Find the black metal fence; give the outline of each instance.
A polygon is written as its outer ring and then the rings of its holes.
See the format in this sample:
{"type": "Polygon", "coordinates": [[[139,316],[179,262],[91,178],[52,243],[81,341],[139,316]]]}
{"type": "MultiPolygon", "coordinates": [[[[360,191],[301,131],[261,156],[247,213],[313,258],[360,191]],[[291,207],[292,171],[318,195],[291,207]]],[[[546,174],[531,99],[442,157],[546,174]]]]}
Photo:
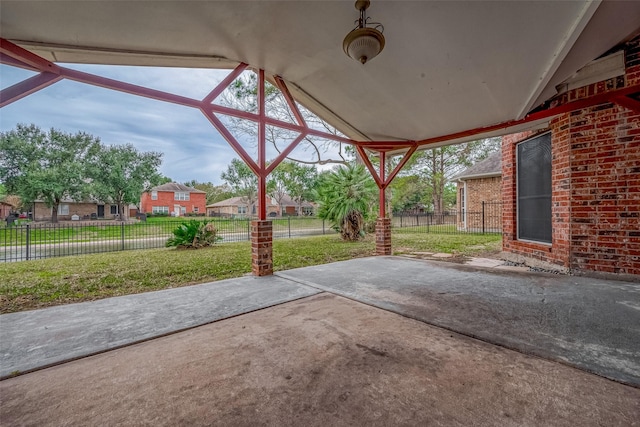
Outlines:
{"type": "MultiPolygon", "coordinates": [[[[54,257],[127,250],[160,248],[165,247],[167,239],[172,235],[172,231],[182,222],[189,218],[177,220],[171,220],[140,222],[136,221],[126,222],[104,221],[53,224],[49,223],[29,223],[0,228],[0,262],[22,261],[54,257]]],[[[335,233],[333,229],[320,218],[289,217],[272,219],[274,239],[335,233]]],[[[207,219],[214,223],[223,242],[249,241],[250,237],[250,219],[207,219]]]]}
{"type": "MultiPolygon", "coordinates": [[[[175,218],[144,222],[134,221],[125,222],[111,221],[76,222],[55,224],[35,222],[0,228],[0,262],[22,261],[54,257],[138,249],[164,248],[167,240],[178,225],[189,218],[175,218]]],[[[502,228],[502,203],[483,203],[481,212],[447,212],[440,214],[429,213],[409,214],[397,214],[392,217],[392,226],[398,232],[417,232],[455,234],[466,233],[500,233],[502,228]]],[[[274,239],[288,238],[335,233],[328,223],[321,219],[313,217],[286,217],[272,219],[274,239]]],[[[251,219],[238,219],[208,218],[214,223],[223,242],[250,241],[250,227],[251,219]]]]}
{"type": "Polygon", "coordinates": [[[481,210],[477,211],[459,210],[461,211],[449,211],[437,214],[432,212],[412,213],[404,212],[396,214],[392,217],[392,227],[397,228],[409,229],[413,232],[442,233],[449,234],[482,233],[502,233],[502,220],[503,202],[481,202],[481,210]]]}

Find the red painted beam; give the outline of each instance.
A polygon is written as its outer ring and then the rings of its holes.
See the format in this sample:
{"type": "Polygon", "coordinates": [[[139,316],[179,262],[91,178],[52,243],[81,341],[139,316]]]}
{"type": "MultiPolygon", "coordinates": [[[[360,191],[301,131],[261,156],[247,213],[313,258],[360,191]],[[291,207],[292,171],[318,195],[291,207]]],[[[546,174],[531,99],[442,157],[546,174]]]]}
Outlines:
{"type": "Polygon", "coordinates": [[[38,71],[38,69],[34,67],[24,63],[18,60],[3,53],[0,53],[0,64],[3,64],[12,66],[25,69],[32,71],[38,71]]]}
{"type": "Polygon", "coordinates": [[[203,98],[202,102],[206,104],[211,104],[231,83],[246,69],[248,65],[244,63],[241,63],[211,91],[208,95],[203,98]]]}
{"type": "Polygon", "coordinates": [[[571,102],[555,107],[529,114],[522,119],[509,121],[489,126],[482,127],[426,139],[415,142],[421,146],[482,134],[514,126],[548,118],[561,114],[594,106],[610,102],[616,102],[615,100],[623,96],[631,95],[640,91],[640,84],[636,84],[625,88],[619,89],[571,102]]]}
{"type": "Polygon", "coordinates": [[[283,79],[279,76],[274,76],[277,85],[284,97],[289,107],[293,113],[299,125],[306,128],[307,126],[306,122],[294,100],[286,84],[283,79]]]}
{"type": "Polygon", "coordinates": [[[361,146],[355,146],[356,149],[362,160],[374,179],[379,189],[385,184],[381,181],[377,171],[375,169],[367,154],[361,146]]]}
{"type": "Polygon", "coordinates": [[[417,149],[417,145],[415,145],[410,148],[408,152],[404,153],[402,160],[398,164],[387,178],[384,183],[385,189],[391,183],[396,176],[406,164],[410,159],[417,149]]]}
{"type": "Polygon", "coordinates": [[[207,117],[210,122],[242,159],[256,175],[260,175],[260,169],[256,163],[233,136],[220,120],[210,111],[202,109],[203,114],[207,117]]]}
{"type": "Polygon", "coordinates": [[[33,53],[14,44],[3,38],[0,38],[0,53],[4,54],[38,70],[42,72],[50,72],[58,74],[60,67],[53,63],[33,53]]]}
{"type": "Polygon", "coordinates": [[[278,155],[268,166],[265,171],[268,176],[295,148],[306,136],[306,134],[301,134],[278,155]]]}
{"type": "Polygon", "coordinates": [[[60,75],[68,79],[88,84],[148,98],[195,108],[200,108],[201,102],[197,100],[162,91],[157,90],[95,75],[79,71],[61,67],[60,70],[60,75]]]}
{"type": "Polygon", "coordinates": [[[52,73],[44,72],[31,77],[23,81],[4,89],[0,93],[0,108],[1,108],[42,89],[63,79],[62,77],[52,73]]]}
{"type": "Polygon", "coordinates": [[[635,99],[628,96],[621,96],[613,99],[613,102],[623,107],[635,112],[640,112],[640,102],[635,99]]]}

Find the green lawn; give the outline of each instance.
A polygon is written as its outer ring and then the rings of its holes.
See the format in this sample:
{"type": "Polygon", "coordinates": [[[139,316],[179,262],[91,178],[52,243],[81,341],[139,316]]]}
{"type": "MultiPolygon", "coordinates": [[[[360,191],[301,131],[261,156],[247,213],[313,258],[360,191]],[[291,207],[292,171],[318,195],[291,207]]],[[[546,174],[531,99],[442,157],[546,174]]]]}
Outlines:
{"type": "MultiPolygon", "coordinates": [[[[194,250],[158,249],[107,253],[0,264],[0,314],[63,304],[183,286],[241,276],[251,272],[250,242],[220,244],[210,248],[194,250]]],[[[353,243],[341,241],[336,234],[274,241],[274,269],[277,271],[373,255],[376,247],[372,234],[364,240],[353,243]]],[[[460,235],[410,234],[393,232],[394,253],[406,253],[414,251],[452,252],[469,255],[496,249],[500,241],[500,235],[460,235]]]]}

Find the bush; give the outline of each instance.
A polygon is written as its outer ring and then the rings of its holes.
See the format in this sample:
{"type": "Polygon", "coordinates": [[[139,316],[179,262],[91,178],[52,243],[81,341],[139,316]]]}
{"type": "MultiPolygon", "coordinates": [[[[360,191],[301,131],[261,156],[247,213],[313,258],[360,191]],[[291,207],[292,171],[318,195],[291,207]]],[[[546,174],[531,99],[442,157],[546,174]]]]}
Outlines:
{"type": "Polygon", "coordinates": [[[147,212],[147,217],[167,217],[171,214],[168,213],[162,212],[153,213],[151,212],[147,212]]]}
{"type": "Polygon", "coordinates": [[[181,223],[177,228],[173,230],[173,236],[168,239],[166,245],[167,247],[190,248],[196,249],[213,245],[222,238],[217,235],[217,231],[213,223],[209,221],[190,220],[190,221],[181,223]]]}
{"type": "Polygon", "coordinates": [[[338,232],[344,240],[355,241],[365,236],[365,225],[372,217],[371,207],[375,202],[377,191],[376,184],[362,165],[349,165],[337,168],[323,176],[317,186],[317,200],[320,204],[318,216],[329,221],[333,229],[338,232]]]}

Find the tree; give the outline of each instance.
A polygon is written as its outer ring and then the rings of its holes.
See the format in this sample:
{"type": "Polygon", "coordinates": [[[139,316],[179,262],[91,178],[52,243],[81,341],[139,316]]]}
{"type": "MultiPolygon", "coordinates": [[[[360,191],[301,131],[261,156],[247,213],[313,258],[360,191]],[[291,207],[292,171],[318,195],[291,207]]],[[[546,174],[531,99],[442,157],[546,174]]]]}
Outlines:
{"type": "Polygon", "coordinates": [[[121,220],[126,219],[128,212],[125,205],[139,203],[141,194],[160,183],[163,177],[158,170],[162,160],[162,153],[156,152],[138,152],[131,144],[102,147],[93,158],[90,169],[91,186],[92,194],[99,200],[112,203],[117,205],[121,220]]]}
{"type": "MultiPolygon", "coordinates": [[[[350,160],[350,153],[342,143],[337,142],[314,136],[309,135],[300,142],[297,158],[288,155],[287,159],[306,164],[347,164],[350,160]],[[327,157],[330,152],[338,157],[327,157]]],[[[228,91],[224,91],[220,99],[222,105],[243,111],[258,113],[257,95],[258,81],[256,73],[245,73],[235,80],[228,91]]],[[[268,116],[290,123],[296,123],[296,119],[286,100],[277,88],[268,82],[265,82],[265,105],[268,116]]],[[[286,145],[298,137],[298,132],[274,126],[266,126],[266,141],[279,153],[284,149],[286,145]]],[[[254,140],[257,136],[258,130],[254,122],[230,116],[224,116],[225,123],[237,137],[247,136],[254,140]]],[[[336,129],[302,106],[297,105],[305,121],[309,127],[334,135],[341,135],[336,129]]]]}
{"type": "Polygon", "coordinates": [[[257,191],[258,181],[256,176],[253,172],[243,161],[234,158],[228,166],[226,171],[222,172],[221,177],[230,187],[234,195],[241,197],[248,204],[250,209],[249,212],[253,213],[255,208],[255,204],[257,200],[257,191]]]}
{"type": "Polygon", "coordinates": [[[4,185],[0,183],[0,201],[2,201],[7,195],[6,189],[4,185]]]}
{"type": "Polygon", "coordinates": [[[52,210],[52,222],[57,222],[58,206],[63,198],[68,197],[74,200],[80,200],[88,195],[88,182],[86,178],[87,161],[100,149],[99,139],[83,132],[72,134],[53,129],[46,133],[34,125],[27,126],[20,124],[14,130],[0,134],[0,179],[6,186],[8,191],[19,196],[24,204],[29,204],[38,199],[42,199],[52,210]]]}
{"type": "Polygon", "coordinates": [[[425,199],[430,196],[428,189],[421,178],[417,175],[409,175],[396,177],[389,187],[392,194],[392,211],[397,212],[402,212],[416,210],[425,204],[425,199]]]}
{"type": "Polygon", "coordinates": [[[231,189],[228,185],[216,185],[210,182],[200,182],[196,180],[192,180],[184,183],[184,185],[206,192],[206,203],[207,205],[215,203],[224,200],[233,196],[231,189]]]}
{"type": "Polygon", "coordinates": [[[302,208],[302,203],[310,198],[310,193],[315,182],[317,174],[316,168],[313,166],[302,165],[296,162],[290,161],[284,161],[278,165],[271,175],[274,182],[275,190],[273,191],[274,197],[280,205],[285,194],[288,194],[296,204],[298,215],[303,215],[302,208]]]}
{"type": "MultiPolygon", "coordinates": [[[[451,202],[451,192],[450,179],[456,174],[475,163],[486,158],[490,154],[500,149],[500,138],[491,138],[472,142],[429,149],[415,153],[407,164],[400,176],[414,176],[418,178],[418,182],[424,183],[424,192],[415,187],[413,190],[424,196],[421,199],[425,205],[430,206],[436,215],[443,213],[447,204],[451,202]]],[[[399,187],[395,182],[398,178],[389,186],[394,190],[399,187]]]]}
{"type": "Polygon", "coordinates": [[[351,165],[336,167],[333,171],[321,175],[317,187],[317,200],[320,204],[318,215],[323,219],[330,221],[334,229],[339,232],[344,240],[356,240],[364,236],[364,222],[372,216],[377,194],[377,186],[369,174],[362,165],[351,165]]]}

